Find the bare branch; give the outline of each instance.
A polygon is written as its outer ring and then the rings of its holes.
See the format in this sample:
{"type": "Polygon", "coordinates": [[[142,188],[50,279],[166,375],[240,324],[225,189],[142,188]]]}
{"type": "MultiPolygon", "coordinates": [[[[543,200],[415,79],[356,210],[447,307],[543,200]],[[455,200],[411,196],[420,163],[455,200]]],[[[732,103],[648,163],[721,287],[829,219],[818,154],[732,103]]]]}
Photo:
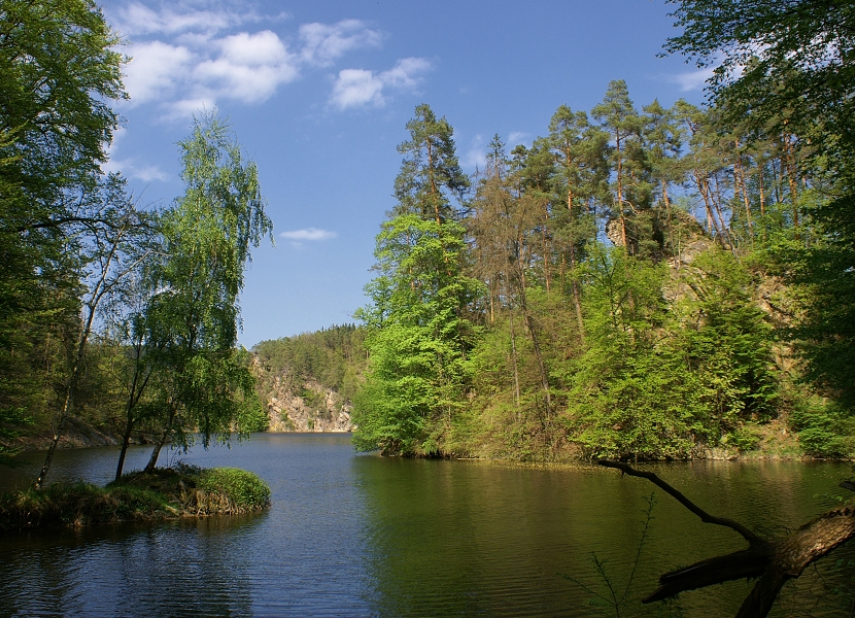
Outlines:
{"type": "Polygon", "coordinates": [[[665,491],[698,517],[705,523],[709,523],[730,528],[739,534],[753,546],[765,544],[763,540],[743,525],[733,520],[710,515],[687,498],[680,492],[664,481],[654,473],[639,471],[626,464],[600,459],[597,463],[602,466],[617,469],[628,475],[647,479],[665,491]]]}
{"type": "MultiPolygon", "coordinates": [[[[689,510],[699,516],[702,521],[728,527],[740,533],[751,544],[748,549],[703,560],[693,565],[660,575],[660,587],[642,602],[647,603],[672,597],[682,592],[744,578],[759,578],[737,614],[737,618],[764,618],[772,607],[781,589],[787,581],[798,578],[807,567],[855,537],[855,505],[849,504],[827,511],[785,537],[769,540],[758,537],[736,522],[728,519],[711,516],[653,473],[638,471],[626,464],[599,460],[598,465],[618,469],[629,475],[647,479],[667,492],[689,510]]],[[[839,486],[855,491],[855,482],[843,481],[839,486]]]]}

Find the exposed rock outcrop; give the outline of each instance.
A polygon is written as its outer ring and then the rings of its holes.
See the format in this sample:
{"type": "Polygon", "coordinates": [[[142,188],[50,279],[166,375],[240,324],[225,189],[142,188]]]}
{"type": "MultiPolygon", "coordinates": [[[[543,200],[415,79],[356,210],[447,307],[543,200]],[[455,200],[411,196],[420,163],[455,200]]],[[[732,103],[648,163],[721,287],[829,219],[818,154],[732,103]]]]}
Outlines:
{"type": "Polygon", "coordinates": [[[275,370],[264,366],[255,355],[252,364],[252,371],[256,375],[258,394],[268,414],[268,432],[352,432],[354,427],[351,421],[351,406],[334,390],[326,387],[313,379],[305,379],[290,374],[288,368],[275,370]]]}
{"type": "Polygon", "coordinates": [[[272,388],[265,401],[269,422],[269,432],[349,432],[353,430],[351,419],[351,406],[343,402],[337,393],[312,381],[304,382],[298,392],[288,385],[288,380],[276,375],[271,383],[272,388]]]}

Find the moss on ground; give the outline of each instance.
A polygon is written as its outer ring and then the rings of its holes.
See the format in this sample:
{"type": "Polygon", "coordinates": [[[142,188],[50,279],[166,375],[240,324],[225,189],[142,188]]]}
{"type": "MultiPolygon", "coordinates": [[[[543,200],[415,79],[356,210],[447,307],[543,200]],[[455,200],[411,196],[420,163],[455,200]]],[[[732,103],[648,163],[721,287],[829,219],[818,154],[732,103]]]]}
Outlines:
{"type": "Polygon", "coordinates": [[[270,489],[262,479],[250,472],[233,468],[204,468],[182,465],[176,468],[158,469],[152,472],[132,472],[121,479],[104,487],[83,483],[55,483],[39,491],[32,489],[0,495],[0,531],[20,530],[46,526],[79,526],[127,521],[151,521],[225,514],[242,514],[268,507],[270,503],[270,489]]]}

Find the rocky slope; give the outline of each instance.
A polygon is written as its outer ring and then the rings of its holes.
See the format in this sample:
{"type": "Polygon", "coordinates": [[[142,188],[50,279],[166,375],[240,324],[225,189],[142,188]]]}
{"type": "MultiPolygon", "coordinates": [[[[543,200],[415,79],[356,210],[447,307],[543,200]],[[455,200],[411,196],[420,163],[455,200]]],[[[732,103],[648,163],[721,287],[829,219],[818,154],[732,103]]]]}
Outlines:
{"type": "Polygon", "coordinates": [[[286,380],[276,376],[273,381],[272,390],[263,401],[266,405],[269,421],[269,432],[350,432],[353,428],[351,421],[350,406],[342,402],[337,393],[312,381],[306,381],[298,391],[288,386],[286,380]]]}
{"type": "Polygon", "coordinates": [[[351,406],[342,400],[338,393],[311,379],[302,379],[289,375],[287,369],[273,373],[267,370],[256,361],[252,366],[256,374],[259,396],[267,412],[269,421],[268,432],[349,432],[353,430],[351,419],[351,406]]]}

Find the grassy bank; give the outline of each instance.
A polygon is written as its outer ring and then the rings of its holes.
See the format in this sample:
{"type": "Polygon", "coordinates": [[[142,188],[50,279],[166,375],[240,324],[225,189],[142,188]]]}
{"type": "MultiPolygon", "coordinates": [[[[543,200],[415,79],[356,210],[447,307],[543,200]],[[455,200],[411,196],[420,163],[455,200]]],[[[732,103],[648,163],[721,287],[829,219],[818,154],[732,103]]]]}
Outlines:
{"type": "Polygon", "coordinates": [[[103,487],[80,482],[71,484],[56,483],[40,491],[30,489],[0,496],[0,531],[13,531],[48,526],[79,526],[127,521],[143,521],[150,522],[183,517],[199,517],[224,514],[241,514],[265,508],[270,505],[270,491],[265,482],[253,473],[235,468],[218,468],[206,469],[183,465],[176,468],[159,469],[150,473],[132,472],[120,480],[103,487]]]}

